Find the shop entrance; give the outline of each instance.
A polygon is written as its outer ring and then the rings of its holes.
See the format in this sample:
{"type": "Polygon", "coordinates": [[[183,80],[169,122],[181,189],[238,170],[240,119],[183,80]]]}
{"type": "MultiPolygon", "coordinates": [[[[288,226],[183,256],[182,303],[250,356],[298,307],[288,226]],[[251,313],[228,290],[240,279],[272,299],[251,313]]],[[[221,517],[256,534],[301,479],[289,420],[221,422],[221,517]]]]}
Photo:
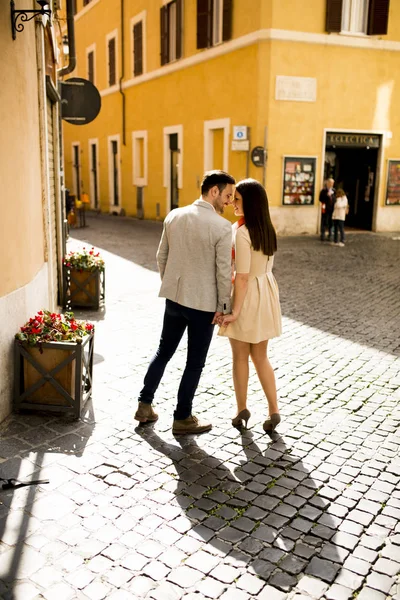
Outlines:
{"type": "Polygon", "coordinates": [[[339,133],[327,133],[325,159],[325,179],[332,176],[335,181],[335,189],[342,188],[346,193],[349,203],[349,213],[346,219],[346,225],[352,227],[365,230],[372,230],[373,220],[380,139],[380,135],[374,135],[339,133]]]}

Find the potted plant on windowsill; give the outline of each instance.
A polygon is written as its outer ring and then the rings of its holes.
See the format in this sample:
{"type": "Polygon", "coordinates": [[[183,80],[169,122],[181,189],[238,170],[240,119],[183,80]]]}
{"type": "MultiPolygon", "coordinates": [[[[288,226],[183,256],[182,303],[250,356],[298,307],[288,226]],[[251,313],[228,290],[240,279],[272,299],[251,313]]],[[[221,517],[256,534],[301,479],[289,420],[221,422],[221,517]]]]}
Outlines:
{"type": "Polygon", "coordinates": [[[61,412],[72,412],[77,419],[80,415],[82,407],[91,395],[92,386],[94,333],[94,325],[85,321],[75,320],[73,313],[58,314],[43,310],[25,324],[15,336],[14,349],[14,405],[16,410],[24,409],[55,410],[61,412]]]}
{"type": "Polygon", "coordinates": [[[105,296],[105,263],[99,252],[95,252],[93,247],[89,250],[84,247],[82,250],[72,251],[67,254],[63,262],[64,284],[64,307],[81,307],[99,309],[100,303],[104,302],[105,296]]]}

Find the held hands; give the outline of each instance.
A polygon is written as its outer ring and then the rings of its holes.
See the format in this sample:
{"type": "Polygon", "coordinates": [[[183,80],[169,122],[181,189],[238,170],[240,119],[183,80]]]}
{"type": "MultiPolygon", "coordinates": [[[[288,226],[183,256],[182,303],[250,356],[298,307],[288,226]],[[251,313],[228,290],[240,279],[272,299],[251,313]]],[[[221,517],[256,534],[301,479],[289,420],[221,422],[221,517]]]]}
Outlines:
{"type": "Polygon", "coordinates": [[[229,325],[231,323],[237,320],[238,316],[237,314],[232,313],[230,314],[222,315],[218,318],[217,322],[221,327],[225,327],[229,325]]]}
{"type": "Polygon", "coordinates": [[[219,320],[223,315],[223,313],[221,312],[215,312],[215,314],[211,324],[213,325],[218,324],[219,324],[219,320]]]}

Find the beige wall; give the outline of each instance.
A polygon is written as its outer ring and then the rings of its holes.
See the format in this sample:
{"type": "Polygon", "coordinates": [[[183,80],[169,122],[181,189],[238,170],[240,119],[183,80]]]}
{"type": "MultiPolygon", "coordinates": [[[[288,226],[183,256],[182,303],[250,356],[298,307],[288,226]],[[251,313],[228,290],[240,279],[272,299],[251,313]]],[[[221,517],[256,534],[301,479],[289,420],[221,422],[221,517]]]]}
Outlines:
{"type": "MultiPolygon", "coordinates": [[[[0,163],[1,185],[0,206],[1,216],[0,253],[0,374],[0,422],[12,411],[13,371],[13,342],[15,334],[24,323],[40,309],[53,306],[49,294],[48,269],[45,261],[43,201],[45,190],[41,152],[38,93],[38,71],[35,28],[42,37],[42,31],[34,21],[27,23],[23,32],[13,42],[11,34],[9,2],[6,2],[0,12],[0,46],[1,68],[0,103],[0,163]]],[[[21,8],[25,5],[21,0],[17,0],[16,9],[21,8]]]]}
{"type": "Polygon", "coordinates": [[[38,86],[35,41],[35,26],[34,22],[26,24],[24,32],[17,34],[17,39],[13,41],[11,35],[9,4],[0,13],[0,47],[1,67],[0,112],[1,218],[0,255],[1,259],[0,298],[31,281],[43,266],[44,260],[42,195],[39,132],[38,86]]]}

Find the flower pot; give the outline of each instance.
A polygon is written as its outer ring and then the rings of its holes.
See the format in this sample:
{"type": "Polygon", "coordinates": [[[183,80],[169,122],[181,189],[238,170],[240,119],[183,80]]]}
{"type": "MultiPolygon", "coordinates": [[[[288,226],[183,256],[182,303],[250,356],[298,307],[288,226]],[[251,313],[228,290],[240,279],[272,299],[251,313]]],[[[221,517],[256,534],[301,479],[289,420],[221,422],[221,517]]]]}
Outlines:
{"type": "Polygon", "coordinates": [[[14,346],[15,367],[14,380],[14,405],[16,410],[24,409],[47,410],[62,412],[71,412],[79,419],[84,403],[91,397],[92,387],[93,359],[94,333],[83,337],[81,343],[75,342],[54,342],[44,343],[39,347],[30,347],[25,343],[15,339],[14,346]]]}
{"type": "Polygon", "coordinates": [[[90,271],[84,270],[80,270],[70,267],[64,265],[64,287],[65,291],[64,298],[64,307],[73,308],[71,307],[91,308],[98,310],[101,302],[104,301],[105,291],[105,275],[104,271],[98,270],[90,271]]]}

